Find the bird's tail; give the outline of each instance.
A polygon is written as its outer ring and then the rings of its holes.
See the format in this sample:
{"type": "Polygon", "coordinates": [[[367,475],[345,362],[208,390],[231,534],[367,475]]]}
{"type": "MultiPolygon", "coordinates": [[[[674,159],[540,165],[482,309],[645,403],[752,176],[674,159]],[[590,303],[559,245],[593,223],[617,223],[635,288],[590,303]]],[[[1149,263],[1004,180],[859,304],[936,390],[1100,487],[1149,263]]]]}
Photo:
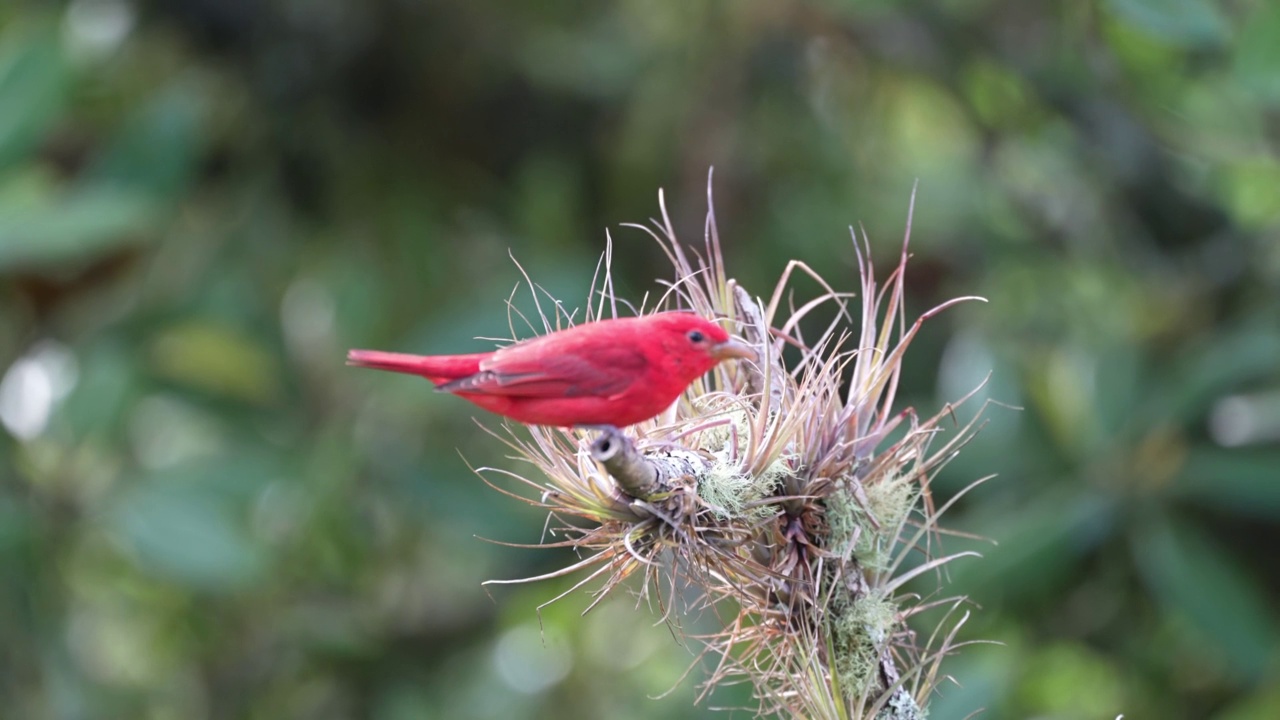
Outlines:
{"type": "Polygon", "coordinates": [[[479,371],[480,361],[488,354],[425,356],[369,350],[356,349],[348,352],[347,365],[417,375],[427,378],[438,385],[474,374],[479,371]]]}

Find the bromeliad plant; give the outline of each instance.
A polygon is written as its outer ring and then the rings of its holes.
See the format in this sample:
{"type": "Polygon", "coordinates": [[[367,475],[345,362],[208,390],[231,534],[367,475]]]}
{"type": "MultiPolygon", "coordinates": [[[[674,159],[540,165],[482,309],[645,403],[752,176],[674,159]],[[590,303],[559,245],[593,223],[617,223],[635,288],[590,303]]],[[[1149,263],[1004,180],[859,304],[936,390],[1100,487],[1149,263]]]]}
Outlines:
{"type": "MultiPolygon", "coordinates": [[[[526,582],[582,572],[585,576],[571,591],[599,582],[591,608],[632,576],[640,576],[639,596],[652,602],[677,630],[682,614],[710,607],[724,622],[721,630],[696,637],[710,666],[700,698],[724,683],[752,682],[761,714],[815,719],[924,718],[942,659],[957,647],[956,632],[964,621],[961,597],[922,599],[904,588],[913,579],[933,572],[944,583],[943,566],[968,553],[938,554],[939,518],[948,507],[935,508],[928,488],[934,473],[974,434],[976,420],[943,435],[952,405],[923,420],[912,409],[894,410],[903,356],[925,319],[968,297],[944,303],[909,323],[903,310],[907,244],[883,288],[876,283],[865,236],[852,242],[862,276],[857,306],[802,262],[791,261],[767,301],[752,296],[726,274],[713,206],[706,217],[704,253],[691,256],[678,241],[660,196],[662,219],[643,228],[665,249],[677,277],[650,312],[675,306],[721,320],[756,349],[759,361],[722,364],[687,389],[670,411],[630,428],[636,440],[610,429],[594,439],[585,431],[533,426],[527,432],[510,427],[500,437],[540,472],[531,478],[482,467],[481,476],[510,475],[532,494],[510,493],[551,512],[553,545],[576,548],[586,559],[548,575],[506,582],[526,582]],[[790,304],[791,281],[800,273],[816,280],[825,292],[797,307],[790,304]],[[801,321],[823,305],[834,305],[835,317],[816,338],[805,338],[801,321]],[[917,635],[909,620],[934,607],[944,618],[927,634],[917,635]]],[[[618,315],[607,250],[586,313],[587,321],[618,315]]],[[[559,302],[551,316],[540,317],[548,332],[573,322],[559,302]]]]}

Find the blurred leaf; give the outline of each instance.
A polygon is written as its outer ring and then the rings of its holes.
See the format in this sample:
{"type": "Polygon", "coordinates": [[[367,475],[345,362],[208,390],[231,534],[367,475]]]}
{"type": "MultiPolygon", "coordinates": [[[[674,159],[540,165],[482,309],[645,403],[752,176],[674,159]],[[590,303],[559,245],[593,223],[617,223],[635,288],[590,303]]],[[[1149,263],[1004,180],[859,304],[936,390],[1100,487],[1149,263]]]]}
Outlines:
{"type": "Polygon", "coordinates": [[[22,158],[47,134],[51,125],[64,106],[70,83],[69,69],[55,34],[43,31],[20,34],[24,27],[18,23],[0,41],[0,170],[22,158]]]}
{"type": "Polygon", "coordinates": [[[963,82],[967,98],[974,111],[988,127],[1015,128],[1020,124],[1027,121],[1033,112],[1031,105],[1031,93],[1021,78],[1007,67],[1000,64],[980,59],[963,69],[963,82]]]}
{"type": "Polygon", "coordinates": [[[158,372],[169,379],[209,392],[252,402],[269,402],[280,395],[280,370],[277,359],[255,338],[235,328],[212,321],[193,319],[166,330],[157,337],[152,347],[151,355],[158,372]]]}
{"type": "Polygon", "coordinates": [[[1190,46],[1214,43],[1224,38],[1227,31],[1226,23],[1216,6],[1205,0],[1109,0],[1108,4],[1119,17],[1150,34],[1173,44],[1190,46]]]}
{"type": "Polygon", "coordinates": [[[1269,683],[1263,683],[1258,692],[1239,699],[1231,704],[1228,708],[1214,715],[1214,720],[1273,720],[1280,716],[1280,683],[1273,680],[1269,683]]]}
{"type": "Polygon", "coordinates": [[[1112,451],[1115,445],[1128,439],[1124,432],[1132,420],[1134,407],[1138,405],[1147,390],[1143,383],[1145,375],[1137,353],[1132,343],[1112,344],[1099,350],[1097,354],[1097,368],[1093,376],[1094,416],[1095,422],[1086,424],[1094,431],[1090,449],[1095,453],[1112,451]]]}
{"type": "Polygon", "coordinates": [[[1253,17],[1244,23],[1235,46],[1234,76],[1240,85],[1263,100],[1273,103],[1280,102],[1280,56],[1280,4],[1272,2],[1256,4],[1253,17]]]}
{"type": "MultiPolygon", "coordinates": [[[[141,242],[143,233],[153,227],[161,211],[163,198],[181,192],[191,171],[202,110],[198,96],[188,88],[174,87],[159,95],[116,135],[95,165],[74,188],[67,190],[32,174],[22,175],[0,186],[0,267],[42,265],[81,259],[121,246],[141,242]]],[[[3,87],[0,87],[0,162],[3,158],[4,116],[3,87]]]]}
{"type": "Polygon", "coordinates": [[[233,520],[228,505],[211,500],[207,493],[198,488],[183,484],[150,482],[127,492],[116,505],[110,519],[111,529],[131,550],[141,569],[191,588],[210,591],[231,591],[242,587],[257,577],[262,568],[262,559],[257,548],[247,537],[244,529],[233,520]]]}
{"type": "Polygon", "coordinates": [[[242,508],[254,502],[272,481],[286,475],[289,470],[281,458],[256,443],[231,448],[219,454],[185,461],[152,473],[147,481],[162,485],[185,486],[195,493],[201,493],[213,503],[224,503],[231,507],[242,508]]]}
{"type": "Polygon", "coordinates": [[[1252,681],[1258,680],[1274,658],[1278,641],[1276,620],[1262,591],[1235,559],[1207,536],[1184,523],[1156,520],[1133,535],[1135,563],[1156,599],[1198,628],[1202,641],[1220,644],[1238,673],[1252,681]]]}
{"type": "MultiPolygon", "coordinates": [[[[521,69],[541,85],[573,92],[588,96],[612,98],[633,87],[642,64],[629,27],[613,26],[591,34],[565,32],[561,30],[532,32],[520,52],[522,56],[521,69]]],[[[662,12],[654,7],[653,12],[662,12]]]]}
{"type": "Polygon", "coordinates": [[[1133,683],[1125,676],[1124,670],[1106,657],[1083,644],[1062,642],[1033,650],[1020,664],[1022,679],[1018,690],[1023,708],[1035,711],[1032,716],[1051,718],[1114,718],[1125,710],[1125,688],[1133,683]],[[1081,688],[1089,688],[1087,693],[1081,692],[1081,688]]]}
{"type": "Polygon", "coordinates": [[[420,720],[437,717],[438,701],[428,687],[423,687],[420,683],[399,681],[400,682],[387,682],[377,695],[372,718],[376,720],[420,720]]]}
{"type": "Polygon", "coordinates": [[[1231,450],[1206,446],[1198,446],[1191,449],[1171,488],[1176,496],[1199,503],[1213,505],[1230,511],[1280,520],[1280,451],[1252,450],[1231,450]]]}
{"type": "Polygon", "coordinates": [[[138,110],[108,142],[102,153],[85,175],[89,183],[128,188],[156,198],[174,197],[183,191],[191,174],[197,153],[204,110],[203,97],[190,85],[175,84],[158,94],[138,110]]]}
{"type": "MultiPolygon", "coordinates": [[[[533,158],[526,162],[517,181],[517,210],[520,225],[525,233],[540,240],[539,246],[547,251],[566,247],[580,231],[579,224],[584,215],[580,189],[583,184],[574,167],[557,156],[549,154],[543,157],[533,158]]],[[[573,300],[562,297],[563,302],[573,300]]]]}
{"type": "Polygon", "coordinates": [[[158,208],[149,197],[121,187],[97,186],[67,193],[56,192],[33,195],[30,187],[12,184],[0,185],[0,270],[16,267],[41,266],[70,261],[81,262],[105,251],[142,241],[142,233],[153,225],[158,208]]]}
{"type": "MultiPolygon", "coordinates": [[[[1243,226],[1250,227],[1269,227],[1280,215],[1280,195],[1275,191],[1280,184],[1280,162],[1268,157],[1257,157],[1231,163],[1223,168],[1221,181],[1222,191],[1227,207],[1243,226]]],[[[1280,45],[1280,36],[1275,39],[1280,45]]]]}
{"type": "MultiPolygon", "coordinates": [[[[31,524],[30,517],[24,512],[24,508],[6,495],[0,495],[0,553],[4,553],[22,546],[30,536],[31,530],[31,524]]],[[[9,562],[0,562],[0,566],[8,570],[9,562]]]]}
{"type": "MultiPolygon", "coordinates": [[[[1255,151],[1267,144],[1266,120],[1263,110],[1248,92],[1229,82],[1188,84],[1179,88],[1170,111],[1181,119],[1182,143],[1195,149],[1190,156],[1201,162],[1212,161],[1212,177],[1226,187],[1219,190],[1219,197],[1229,196],[1231,175],[1229,168],[1253,162],[1266,162],[1268,155],[1255,151]]],[[[1227,256],[1239,251],[1229,244],[1225,246],[1227,256]]]]}
{"type": "Polygon", "coordinates": [[[1176,87],[1180,89],[1187,87],[1182,78],[1168,73],[1167,69],[1179,62],[1184,50],[1146,32],[1135,25],[1120,23],[1113,23],[1104,28],[1108,48],[1122,65],[1156,85],[1143,88],[1148,91],[1158,91],[1176,87]]]}
{"type": "Polygon", "coordinates": [[[122,436],[125,425],[125,417],[131,395],[137,391],[137,376],[130,352],[122,343],[107,341],[87,348],[79,358],[80,373],[75,386],[58,412],[58,417],[65,419],[74,437],[79,440],[90,434],[122,436]]]}
{"type": "Polygon", "coordinates": [[[1148,403],[1148,422],[1163,420],[1189,422],[1203,414],[1211,403],[1225,392],[1258,378],[1275,376],[1278,370],[1276,358],[1280,356],[1280,332],[1276,329],[1273,318],[1264,318],[1245,324],[1237,329],[1220,331],[1186,360],[1175,365],[1172,374],[1158,387],[1148,393],[1154,402],[1148,403]]]}
{"type": "Polygon", "coordinates": [[[996,541],[998,546],[978,549],[984,556],[982,560],[955,564],[951,569],[955,582],[951,591],[970,596],[980,603],[994,593],[1009,597],[1037,596],[1053,592],[1062,579],[1070,575],[1082,557],[1111,531],[1114,511],[1110,502],[1103,496],[1068,487],[1045,493],[1032,504],[1018,508],[1016,512],[995,512],[967,523],[967,530],[996,541]]]}

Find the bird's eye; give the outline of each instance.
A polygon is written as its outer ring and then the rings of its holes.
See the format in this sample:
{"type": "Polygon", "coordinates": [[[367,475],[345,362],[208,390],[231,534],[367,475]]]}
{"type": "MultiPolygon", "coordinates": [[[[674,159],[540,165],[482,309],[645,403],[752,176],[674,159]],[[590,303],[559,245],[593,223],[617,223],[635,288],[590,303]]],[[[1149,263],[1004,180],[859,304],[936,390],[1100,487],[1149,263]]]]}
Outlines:
{"type": "Polygon", "coordinates": [[[694,343],[702,343],[705,339],[704,335],[701,331],[695,330],[687,332],[687,336],[690,341],[694,343]]]}

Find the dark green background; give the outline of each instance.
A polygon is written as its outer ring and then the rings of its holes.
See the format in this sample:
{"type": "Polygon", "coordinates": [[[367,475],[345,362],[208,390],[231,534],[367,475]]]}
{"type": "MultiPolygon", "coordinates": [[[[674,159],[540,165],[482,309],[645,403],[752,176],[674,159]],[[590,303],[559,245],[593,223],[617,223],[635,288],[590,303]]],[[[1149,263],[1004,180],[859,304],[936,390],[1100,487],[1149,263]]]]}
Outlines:
{"type": "Polygon", "coordinates": [[[521,277],[508,250],[554,295],[580,305],[609,228],[621,294],[637,300],[670,272],[652,241],[618,225],[655,216],[660,186],[686,241],[699,241],[709,165],[730,274],[766,294],[789,258],[803,259],[843,290],[857,282],[848,225],[864,225],[882,269],[893,262],[913,182],[919,180],[909,292],[914,313],[959,293],[989,297],[930,321],[907,362],[905,400],[927,415],[992,373],[988,396],[1024,410],[992,409],[989,426],[935,482],[940,497],[987,473],[999,473],[955,511],[950,524],[1000,542],[954,567],[954,588],[980,606],[961,637],[998,639],[955,658],[931,717],[1044,718],[1280,718],[1280,561],[1280,5],[1262,0],[948,0],[940,2],[439,2],[427,0],[11,0],[0,6],[0,368],[0,718],[704,718],[688,679],[666,698],[692,656],[625,595],[582,618],[582,592],[536,614],[569,580],[484,592],[480,581],[551,571],[573,557],[483,542],[537,542],[543,517],[485,487],[467,465],[510,465],[503,446],[473,425],[470,405],[433,394],[423,381],[343,368],[348,346],[440,353],[492,347],[472,337],[507,334],[505,300],[521,277]]]}

